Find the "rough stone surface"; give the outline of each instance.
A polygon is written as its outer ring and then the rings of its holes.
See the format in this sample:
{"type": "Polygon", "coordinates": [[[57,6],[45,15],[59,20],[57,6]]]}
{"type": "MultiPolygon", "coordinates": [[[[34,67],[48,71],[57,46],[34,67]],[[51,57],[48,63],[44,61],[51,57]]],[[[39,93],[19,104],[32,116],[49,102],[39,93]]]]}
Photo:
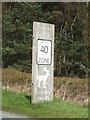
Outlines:
{"type": "MultiPolygon", "coordinates": [[[[33,54],[32,61],[32,103],[37,103],[47,101],[52,101],[53,99],[53,68],[54,62],[53,64],[54,50],[54,25],[52,24],[42,23],[38,22],[34,22],[33,25],[33,51],[32,56],[33,54]],[[43,64],[37,64],[37,59],[38,53],[37,55],[38,49],[37,50],[38,46],[38,40],[42,40],[42,42],[43,46],[41,47],[45,47],[46,46],[47,42],[46,43],[43,42],[47,41],[51,41],[52,42],[51,51],[51,59],[52,61],[50,65],[49,65],[45,63],[45,65],[43,64]],[[43,45],[45,44],[45,46],[43,45]]],[[[46,54],[48,53],[45,53],[46,57],[47,56],[46,54]]],[[[43,57],[43,53],[42,51],[42,55],[43,57]]]]}

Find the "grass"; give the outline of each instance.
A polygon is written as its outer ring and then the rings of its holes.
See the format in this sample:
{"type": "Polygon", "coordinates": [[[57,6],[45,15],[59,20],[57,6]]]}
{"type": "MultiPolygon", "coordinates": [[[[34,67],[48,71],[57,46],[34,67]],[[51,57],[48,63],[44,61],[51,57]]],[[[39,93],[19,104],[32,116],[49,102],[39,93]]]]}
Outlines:
{"type": "Polygon", "coordinates": [[[32,77],[31,73],[27,73],[19,71],[13,68],[5,68],[7,69],[2,69],[2,78],[3,82],[2,80],[3,84],[5,80],[6,81],[10,80],[9,81],[13,83],[20,82],[25,82],[23,83],[30,81],[31,83],[31,77],[32,77]]]}
{"type": "MultiPolygon", "coordinates": [[[[2,69],[2,85],[3,85],[7,86],[8,84],[11,85],[20,84],[24,84],[25,86],[26,83],[29,84],[27,83],[31,84],[32,78],[32,74],[31,73],[27,73],[19,71],[13,68],[5,68],[7,69],[2,69]]],[[[82,90],[83,92],[86,88],[87,85],[88,87],[88,79],[73,78],[67,77],[54,77],[54,88],[55,86],[58,90],[62,84],[67,85],[69,82],[69,86],[71,89],[71,85],[73,90],[74,90],[78,88],[82,90]]]]}
{"type": "MultiPolygon", "coordinates": [[[[32,79],[32,75],[31,73],[27,73],[19,71],[13,68],[4,68],[6,69],[2,69],[2,85],[5,86],[9,85],[10,86],[15,86],[15,84],[19,85],[23,84],[21,85],[30,84],[31,84],[32,79]]],[[[86,90],[86,86],[88,86],[88,79],[73,78],[67,77],[54,77],[54,88],[59,89],[60,89],[61,85],[67,85],[67,83],[70,89],[71,87],[72,91],[78,89],[80,90],[81,89],[80,93],[86,90]]]]}
{"type": "Polygon", "coordinates": [[[31,104],[29,98],[28,100],[25,94],[17,94],[9,91],[3,90],[2,91],[2,100],[3,98],[2,104],[2,108],[3,110],[12,112],[13,110],[13,112],[25,115],[32,117],[45,118],[88,118],[88,109],[87,107],[83,107],[81,106],[68,103],[59,99],[55,99],[51,102],[43,103],[35,104],[31,104]]]}
{"type": "MultiPolygon", "coordinates": [[[[6,81],[10,80],[8,81],[12,82],[13,80],[13,83],[19,81],[30,81],[31,83],[32,78],[32,74],[31,73],[27,73],[19,71],[13,68],[4,68],[6,69],[2,69],[2,78],[3,82],[6,81]]],[[[72,83],[70,84],[74,83],[77,84],[78,82],[82,85],[86,83],[88,83],[88,79],[73,78],[67,77],[54,77],[55,84],[56,83],[72,83]]]]}

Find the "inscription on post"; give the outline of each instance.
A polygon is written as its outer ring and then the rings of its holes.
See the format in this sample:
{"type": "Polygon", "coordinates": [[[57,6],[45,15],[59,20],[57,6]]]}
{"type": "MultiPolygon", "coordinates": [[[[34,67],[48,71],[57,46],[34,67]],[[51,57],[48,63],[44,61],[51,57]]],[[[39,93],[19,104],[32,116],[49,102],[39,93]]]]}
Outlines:
{"type": "Polygon", "coordinates": [[[38,40],[37,49],[38,47],[37,60],[37,64],[40,65],[40,64],[43,65],[47,65],[51,64],[51,41],[49,40],[38,40]]]}
{"type": "Polygon", "coordinates": [[[46,67],[43,69],[43,72],[45,72],[44,75],[39,75],[37,78],[37,85],[39,92],[38,96],[38,100],[49,100],[48,95],[49,93],[48,86],[49,88],[48,83],[48,78],[50,75],[50,74],[46,67]],[[42,95],[43,95],[43,96],[42,97],[42,95]]]}

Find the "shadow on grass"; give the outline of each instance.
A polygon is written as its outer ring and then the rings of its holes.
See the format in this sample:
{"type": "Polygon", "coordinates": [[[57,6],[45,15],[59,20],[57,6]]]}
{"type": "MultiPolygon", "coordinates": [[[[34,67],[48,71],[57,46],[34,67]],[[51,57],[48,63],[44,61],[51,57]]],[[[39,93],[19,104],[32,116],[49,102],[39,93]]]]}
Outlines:
{"type": "Polygon", "coordinates": [[[30,96],[28,95],[24,97],[30,102],[31,105],[31,94],[30,96]]]}

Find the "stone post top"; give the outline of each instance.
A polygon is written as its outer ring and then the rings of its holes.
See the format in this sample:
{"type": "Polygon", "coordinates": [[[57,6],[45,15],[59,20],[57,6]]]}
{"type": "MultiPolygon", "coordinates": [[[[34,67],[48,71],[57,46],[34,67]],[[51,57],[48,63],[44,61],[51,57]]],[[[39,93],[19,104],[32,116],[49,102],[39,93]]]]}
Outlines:
{"type": "Polygon", "coordinates": [[[48,25],[51,26],[49,25],[55,26],[55,25],[50,23],[38,22],[34,21],[33,24],[43,24],[48,25]]]}

